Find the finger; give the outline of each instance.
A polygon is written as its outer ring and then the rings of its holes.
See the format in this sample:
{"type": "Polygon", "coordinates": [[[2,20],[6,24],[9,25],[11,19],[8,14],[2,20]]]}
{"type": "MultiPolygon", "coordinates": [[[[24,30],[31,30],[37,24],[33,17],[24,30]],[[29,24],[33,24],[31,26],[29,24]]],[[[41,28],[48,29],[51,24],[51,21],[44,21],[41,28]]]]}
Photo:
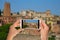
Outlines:
{"type": "Polygon", "coordinates": [[[13,27],[20,27],[20,24],[18,24],[13,27]]]}
{"type": "Polygon", "coordinates": [[[19,19],[13,24],[21,23],[19,22],[23,19],[19,19]]]}
{"type": "Polygon", "coordinates": [[[44,28],[47,28],[48,27],[42,19],[41,23],[44,28]]]}
{"type": "Polygon", "coordinates": [[[20,19],[19,19],[12,25],[15,27],[19,25],[20,27],[20,19]]]}
{"type": "Polygon", "coordinates": [[[15,27],[19,27],[21,25],[19,24],[15,25],[13,25],[9,28],[11,29],[15,29],[15,27]]]}
{"type": "Polygon", "coordinates": [[[40,25],[39,29],[43,29],[43,27],[40,19],[39,23],[40,25]]]}
{"type": "Polygon", "coordinates": [[[19,19],[13,24],[18,24],[20,21],[20,19],[19,19]]]}

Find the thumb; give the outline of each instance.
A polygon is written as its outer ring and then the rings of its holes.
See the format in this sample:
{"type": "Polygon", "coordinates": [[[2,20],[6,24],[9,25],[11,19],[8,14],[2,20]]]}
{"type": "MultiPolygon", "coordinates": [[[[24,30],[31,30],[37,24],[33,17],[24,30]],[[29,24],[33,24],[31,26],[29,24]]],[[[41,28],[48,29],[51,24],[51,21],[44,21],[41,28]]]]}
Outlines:
{"type": "Polygon", "coordinates": [[[39,29],[43,29],[42,20],[40,20],[39,23],[40,25],[39,29]]]}

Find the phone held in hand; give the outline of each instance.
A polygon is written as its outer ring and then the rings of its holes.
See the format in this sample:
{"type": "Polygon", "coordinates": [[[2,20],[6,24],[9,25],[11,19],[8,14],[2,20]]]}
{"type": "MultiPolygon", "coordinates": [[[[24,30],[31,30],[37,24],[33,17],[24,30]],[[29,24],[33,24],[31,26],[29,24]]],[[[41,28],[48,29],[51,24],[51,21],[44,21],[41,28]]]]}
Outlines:
{"type": "Polygon", "coordinates": [[[39,29],[40,25],[39,24],[40,20],[36,19],[21,19],[20,22],[20,27],[14,27],[18,30],[19,29],[39,29]]]}
{"type": "Polygon", "coordinates": [[[39,25],[40,27],[39,22],[41,20],[33,19],[22,19],[20,22],[20,28],[24,28],[33,29],[39,29],[39,25]]]}

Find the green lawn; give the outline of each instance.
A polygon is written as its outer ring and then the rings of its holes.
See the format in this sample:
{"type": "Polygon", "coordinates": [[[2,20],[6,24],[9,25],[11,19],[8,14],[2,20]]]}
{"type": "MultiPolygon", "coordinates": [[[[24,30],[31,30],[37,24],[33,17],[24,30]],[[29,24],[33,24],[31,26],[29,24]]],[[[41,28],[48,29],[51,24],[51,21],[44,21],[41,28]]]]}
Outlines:
{"type": "Polygon", "coordinates": [[[6,40],[7,35],[9,31],[9,28],[11,24],[7,24],[0,26],[0,40],[6,40]]]}

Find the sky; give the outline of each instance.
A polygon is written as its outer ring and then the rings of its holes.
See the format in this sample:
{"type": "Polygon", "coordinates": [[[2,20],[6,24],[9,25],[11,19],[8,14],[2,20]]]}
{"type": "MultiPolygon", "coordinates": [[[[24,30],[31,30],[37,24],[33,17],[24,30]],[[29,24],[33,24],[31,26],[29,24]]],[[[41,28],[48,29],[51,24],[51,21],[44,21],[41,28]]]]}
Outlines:
{"type": "Polygon", "coordinates": [[[25,22],[32,23],[38,23],[38,20],[25,20],[25,22]]]}
{"type": "Polygon", "coordinates": [[[23,10],[33,10],[39,12],[45,12],[47,10],[51,10],[51,13],[55,15],[60,15],[60,0],[0,0],[0,9],[3,10],[4,8],[4,4],[5,2],[9,2],[11,6],[11,12],[19,12],[23,10]]]}

